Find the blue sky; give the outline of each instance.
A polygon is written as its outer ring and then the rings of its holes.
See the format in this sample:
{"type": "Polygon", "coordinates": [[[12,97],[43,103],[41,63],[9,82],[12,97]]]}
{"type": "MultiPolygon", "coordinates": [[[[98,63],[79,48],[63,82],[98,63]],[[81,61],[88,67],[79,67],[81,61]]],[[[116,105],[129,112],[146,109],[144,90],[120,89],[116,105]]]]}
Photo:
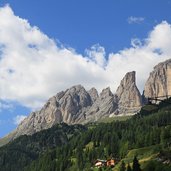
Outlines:
{"type": "Polygon", "coordinates": [[[62,90],[72,85],[82,83],[88,90],[91,86],[95,86],[99,91],[109,85],[114,92],[120,80],[127,71],[133,70],[137,70],[137,84],[142,91],[144,82],[154,65],[163,60],[168,59],[171,54],[170,49],[171,44],[168,38],[170,38],[171,10],[171,0],[108,0],[109,1],[101,0],[50,0],[46,1],[24,0],[1,0],[0,5],[1,9],[0,14],[0,87],[0,137],[5,135],[15,128],[21,119],[32,111],[40,108],[49,97],[62,90]]]}
{"type": "Polygon", "coordinates": [[[86,48],[90,47],[94,44],[98,43],[103,46],[109,52],[113,51],[116,52],[124,48],[125,47],[129,47],[131,38],[136,37],[142,38],[146,37],[148,33],[153,27],[156,23],[160,23],[162,20],[166,20],[169,22],[171,20],[170,16],[171,2],[170,0],[125,0],[108,0],[107,2],[104,0],[68,0],[52,0],[46,1],[22,0],[12,0],[4,1],[2,0],[1,4],[3,5],[9,3],[16,15],[18,15],[28,20],[31,24],[37,26],[46,34],[50,37],[57,39],[66,45],[71,46],[77,50],[78,52],[83,53],[86,48]],[[140,17],[144,17],[145,21],[141,24],[128,24],[127,19],[131,16],[140,17]]]}

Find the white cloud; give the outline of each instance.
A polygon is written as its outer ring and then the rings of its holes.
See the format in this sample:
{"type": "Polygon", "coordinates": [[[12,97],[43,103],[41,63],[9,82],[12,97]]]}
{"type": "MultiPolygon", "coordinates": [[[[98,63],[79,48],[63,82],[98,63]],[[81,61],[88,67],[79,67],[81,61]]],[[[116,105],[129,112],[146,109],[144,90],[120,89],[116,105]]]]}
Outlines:
{"type": "Polygon", "coordinates": [[[0,102],[0,113],[3,109],[4,110],[8,109],[9,110],[13,109],[13,105],[12,104],[1,101],[0,102]]]}
{"type": "Polygon", "coordinates": [[[86,49],[86,52],[89,58],[94,62],[101,67],[105,67],[106,65],[106,61],[107,63],[105,56],[106,52],[105,54],[105,50],[104,47],[103,47],[98,44],[94,45],[93,45],[90,50],[88,49],[86,49]]]}
{"type": "Polygon", "coordinates": [[[115,91],[125,73],[133,70],[137,71],[137,84],[141,91],[143,91],[144,83],[148,76],[154,65],[171,57],[171,53],[170,49],[171,44],[170,40],[171,32],[170,24],[166,22],[159,24],[150,32],[148,37],[144,40],[134,39],[132,41],[132,47],[128,49],[124,49],[115,54],[111,53],[106,57],[105,49],[99,45],[95,45],[88,50],[86,50],[87,55],[84,56],[76,53],[74,49],[67,49],[61,45],[59,46],[51,39],[43,33],[36,27],[31,26],[28,21],[21,18],[15,15],[9,6],[6,6],[0,9],[0,52],[0,95],[2,100],[10,100],[18,102],[23,105],[33,109],[41,107],[48,98],[58,92],[76,84],[82,84],[87,89],[95,86],[99,91],[108,86],[110,86],[113,92],[115,91]]]}
{"type": "Polygon", "coordinates": [[[132,47],[137,48],[141,47],[142,45],[142,44],[141,40],[137,38],[133,38],[131,41],[131,43],[132,47]]]}
{"type": "Polygon", "coordinates": [[[23,115],[17,115],[14,119],[13,117],[13,122],[15,125],[19,125],[27,116],[23,115]]]}
{"type": "Polygon", "coordinates": [[[163,21],[163,22],[157,25],[151,33],[147,39],[149,48],[152,49],[157,50],[155,49],[160,49],[163,53],[167,54],[171,54],[171,25],[165,21],[163,21]]]}
{"type": "Polygon", "coordinates": [[[128,16],[127,22],[130,24],[135,24],[133,23],[138,24],[139,24],[143,22],[144,22],[145,18],[143,17],[138,17],[130,16],[129,18],[128,16]]]}

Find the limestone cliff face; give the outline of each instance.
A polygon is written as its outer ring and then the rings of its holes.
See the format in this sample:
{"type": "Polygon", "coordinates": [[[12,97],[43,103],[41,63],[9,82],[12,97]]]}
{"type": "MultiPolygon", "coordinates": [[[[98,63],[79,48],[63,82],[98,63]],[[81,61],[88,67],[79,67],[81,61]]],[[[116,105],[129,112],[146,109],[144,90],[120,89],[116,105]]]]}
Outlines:
{"type": "Polygon", "coordinates": [[[150,74],[150,75],[146,83],[145,84],[144,95],[146,98],[151,97],[155,97],[168,96],[166,95],[171,96],[171,59],[168,60],[164,62],[160,63],[154,67],[154,69],[150,74]]]}
{"type": "Polygon", "coordinates": [[[141,108],[142,104],[141,95],[136,85],[135,72],[136,71],[131,71],[133,72],[128,72],[123,79],[122,79],[120,84],[116,92],[118,103],[118,107],[119,113],[132,113],[136,112],[141,108]]]}
{"type": "Polygon", "coordinates": [[[97,91],[94,87],[92,88],[88,91],[88,92],[90,96],[93,103],[96,101],[99,96],[97,91]]]}
{"type": "Polygon", "coordinates": [[[94,122],[105,117],[109,117],[110,114],[114,112],[117,108],[117,106],[118,106],[116,102],[115,97],[112,93],[109,87],[107,88],[102,90],[102,91],[99,96],[90,108],[91,109],[87,110],[86,115],[86,120],[82,123],[93,122],[94,122]]]}
{"type": "Polygon", "coordinates": [[[29,135],[42,130],[47,129],[58,123],[64,122],[68,124],[84,124],[90,122],[94,122],[109,116],[117,114],[122,114],[124,110],[124,115],[129,110],[129,114],[135,112],[135,108],[141,106],[141,101],[140,94],[136,86],[135,81],[135,72],[131,72],[126,74],[117,90],[117,93],[115,94],[112,93],[109,87],[102,90],[102,91],[99,95],[95,88],[93,88],[88,91],[86,91],[84,87],[80,85],[74,86],[64,91],[59,92],[55,96],[51,97],[43,107],[40,111],[33,112],[23,121],[21,123],[15,131],[14,130],[13,139],[21,135],[25,134],[29,135]]]}
{"type": "Polygon", "coordinates": [[[29,135],[42,130],[47,129],[58,123],[64,122],[68,124],[75,124],[80,123],[84,124],[84,123],[97,121],[99,119],[107,116],[116,110],[117,106],[117,105],[114,100],[114,96],[110,90],[110,88],[107,88],[102,91],[99,96],[97,91],[94,87],[87,92],[81,85],[77,85],[70,88],[65,91],[59,92],[57,95],[50,98],[40,111],[34,112],[33,112],[20,124],[15,132],[14,138],[15,138],[21,135],[25,134],[29,135]]]}
{"type": "Polygon", "coordinates": [[[15,137],[18,137],[19,135],[28,134],[32,134],[39,131],[43,129],[46,129],[51,127],[57,123],[64,122],[70,124],[80,123],[85,117],[85,109],[89,107],[92,103],[91,97],[81,85],[76,85],[78,86],[74,86],[67,90],[59,93],[48,100],[48,101],[40,111],[34,112],[29,115],[18,127],[15,134],[15,137]]]}
{"type": "Polygon", "coordinates": [[[58,105],[58,109],[60,110],[62,115],[62,119],[61,121],[69,124],[80,123],[78,122],[84,118],[84,110],[90,106],[91,106],[92,102],[91,98],[89,94],[84,88],[83,86],[79,85],[78,86],[74,86],[69,89],[64,93],[61,95],[59,96],[57,93],[56,100],[58,105]]]}

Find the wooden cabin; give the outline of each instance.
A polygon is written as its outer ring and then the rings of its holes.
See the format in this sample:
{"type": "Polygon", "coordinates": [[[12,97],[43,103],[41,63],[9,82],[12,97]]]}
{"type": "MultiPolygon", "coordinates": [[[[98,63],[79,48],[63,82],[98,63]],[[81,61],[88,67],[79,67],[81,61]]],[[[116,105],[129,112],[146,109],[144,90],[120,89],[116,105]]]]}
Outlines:
{"type": "Polygon", "coordinates": [[[100,168],[98,167],[106,166],[107,162],[106,160],[97,159],[95,162],[95,165],[93,166],[100,168]]]}
{"type": "Polygon", "coordinates": [[[114,167],[116,163],[117,162],[113,159],[109,159],[109,161],[108,159],[106,165],[109,167],[114,167]]]}

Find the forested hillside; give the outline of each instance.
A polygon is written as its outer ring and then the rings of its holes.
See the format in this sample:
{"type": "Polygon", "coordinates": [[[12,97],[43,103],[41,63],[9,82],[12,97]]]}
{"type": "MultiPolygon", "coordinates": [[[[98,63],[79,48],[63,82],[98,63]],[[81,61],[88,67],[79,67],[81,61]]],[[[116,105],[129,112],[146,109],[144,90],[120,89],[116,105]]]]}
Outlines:
{"type": "Polygon", "coordinates": [[[85,127],[81,125],[77,125],[69,126],[67,124],[63,123],[55,126],[51,128],[37,133],[31,136],[29,136],[25,135],[21,136],[10,143],[0,148],[0,171],[16,171],[23,170],[24,167],[28,165],[31,161],[35,160],[45,152],[55,148],[59,146],[62,146],[68,143],[68,142],[73,136],[77,136],[79,134],[83,131],[87,131],[85,127]]]}
{"type": "Polygon", "coordinates": [[[83,126],[75,125],[77,126],[69,126],[65,124],[58,125],[48,130],[35,134],[32,136],[23,136],[5,146],[0,149],[0,167],[2,171],[23,171],[62,171],[67,170],[72,171],[81,170],[79,171],[88,170],[86,171],[95,170],[112,170],[123,171],[127,169],[131,170],[140,169],[144,171],[169,171],[171,168],[171,100],[166,100],[158,105],[151,105],[151,104],[144,106],[138,114],[125,121],[114,121],[110,123],[94,123],[86,125],[87,129],[83,126]],[[96,168],[94,166],[96,160],[101,159],[105,160],[113,157],[117,162],[113,168],[105,166],[104,167],[96,168]]]}

